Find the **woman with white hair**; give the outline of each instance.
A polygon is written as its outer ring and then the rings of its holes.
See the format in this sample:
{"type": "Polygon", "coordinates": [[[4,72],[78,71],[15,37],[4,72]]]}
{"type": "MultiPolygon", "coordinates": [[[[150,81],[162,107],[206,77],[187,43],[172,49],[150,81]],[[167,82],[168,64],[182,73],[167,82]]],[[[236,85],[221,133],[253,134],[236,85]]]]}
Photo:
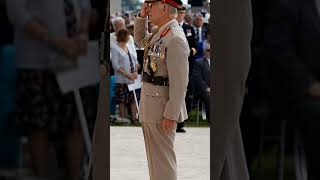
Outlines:
{"type": "MultiPolygon", "coordinates": [[[[111,33],[110,34],[110,48],[114,47],[112,46],[117,46],[118,42],[117,41],[117,36],[116,36],[119,30],[123,29],[127,29],[125,25],[125,22],[123,18],[121,17],[115,17],[112,22],[113,28],[115,32],[111,33]]],[[[132,35],[129,35],[129,38],[127,42],[128,47],[133,56],[137,57],[137,54],[134,42],[133,37],[132,35]]],[[[112,52],[111,50],[110,59],[112,59],[112,52]]],[[[113,72],[109,75],[113,75],[114,74],[113,72]]]]}
{"type": "MultiPolygon", "coordinates": [[[[125,23],[124,19],[121,17],[115,17],[112,22],[113,28],[115,32],[111,33],[110,34],[110,47],[112,47],[112,46],[117,44],[117,38],[116,34],[119,30],[123,29],[127,29],[125,23]]],[[[129,37],[128,43],[130,46],[130,48],[135,49],[134,41],[132,36],[130,34],[129,37]]]]}

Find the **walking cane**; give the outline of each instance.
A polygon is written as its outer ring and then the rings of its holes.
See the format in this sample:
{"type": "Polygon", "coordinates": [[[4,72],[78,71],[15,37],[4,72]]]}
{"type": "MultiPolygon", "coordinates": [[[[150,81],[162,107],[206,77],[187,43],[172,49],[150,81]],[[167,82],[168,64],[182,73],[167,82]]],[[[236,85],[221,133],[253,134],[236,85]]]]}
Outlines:
{"type": "Polygon", "coordinates": [[[110,141],[109,136],[110,132],[109,125],[109,104],[108,100],[109,90],[109,76],[110,68],[109,64],[106,59],[109,54],[107,54],[107,50],[110,46],[107,31],[107,27],[109,27],[109,8],[106,9],[107,16],[104,29],[104,32],[101,33],[101,37],[99,43],[99,49],[100,69],[99,69],[101,77],[99,88],[98,110],[97,113],[95,126],[93,135],[93,139],[91,152],[91,156],[89,162],[87,175],[86,179],[95,180],[107,180],[110,173],[109,164],[110,158],[108,153],[110,141]]]}

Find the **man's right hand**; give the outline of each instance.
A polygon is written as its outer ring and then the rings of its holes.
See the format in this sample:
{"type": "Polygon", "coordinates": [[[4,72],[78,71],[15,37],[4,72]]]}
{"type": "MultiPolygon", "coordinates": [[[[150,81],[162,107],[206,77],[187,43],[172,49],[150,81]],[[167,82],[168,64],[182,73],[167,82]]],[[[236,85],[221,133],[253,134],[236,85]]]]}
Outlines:
{"type": "Polygon", "coordinates": [[[143,3],[143,4],[140,11],[140,17],[145,18],[148,16],[148,8],[147,3],[143,3]]]}
{"type": "Polygon", "coordinates": [[[310,86],[310,87],[308,91],[308,94],[315,97],[320,97],[320,83],[318,82],[314,83],[310,86]]]}

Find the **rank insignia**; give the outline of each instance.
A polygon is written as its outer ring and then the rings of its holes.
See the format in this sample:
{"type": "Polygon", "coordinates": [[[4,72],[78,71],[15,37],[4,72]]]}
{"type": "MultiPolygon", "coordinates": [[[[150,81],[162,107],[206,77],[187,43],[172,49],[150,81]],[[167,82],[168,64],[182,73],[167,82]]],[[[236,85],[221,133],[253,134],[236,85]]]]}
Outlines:
{"type": "Polygon", "coordinates": [[[168,26],[161,34],[160,36],[161,38],[165,36],[170,30],[170,28],[168,26]]]}

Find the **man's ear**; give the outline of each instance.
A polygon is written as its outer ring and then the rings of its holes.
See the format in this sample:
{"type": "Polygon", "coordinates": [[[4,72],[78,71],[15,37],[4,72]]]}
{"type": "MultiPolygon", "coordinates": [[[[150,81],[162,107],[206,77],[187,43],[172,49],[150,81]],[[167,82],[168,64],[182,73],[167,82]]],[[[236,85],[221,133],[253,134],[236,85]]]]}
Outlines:
{"type": "Polygon", "coordinates": [[[164,3],[163,3],[161,7],[160,8],[161,11],[164,12],[166,11],[167,7],[164,3]]]}

